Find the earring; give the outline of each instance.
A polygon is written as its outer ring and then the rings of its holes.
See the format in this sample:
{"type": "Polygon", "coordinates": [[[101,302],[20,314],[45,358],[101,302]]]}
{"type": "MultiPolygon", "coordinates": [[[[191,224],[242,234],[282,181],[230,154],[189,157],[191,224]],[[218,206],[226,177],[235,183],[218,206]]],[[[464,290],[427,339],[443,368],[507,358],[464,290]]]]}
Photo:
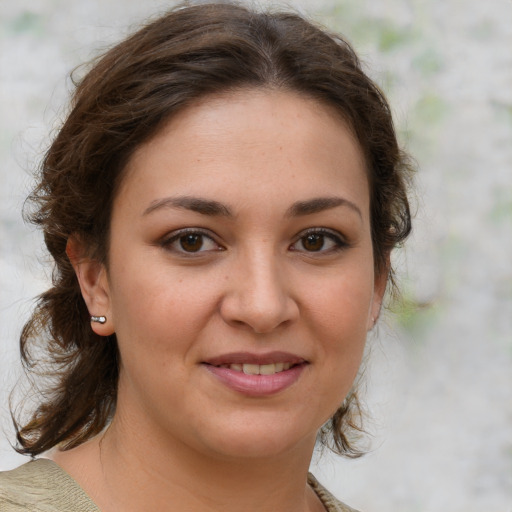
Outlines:
{"type": "Polygon", "coordinates": [[[105,316],[91,316],[90,320],[92,321],[90,322],[97,322],[95,323],[105,324],[107,320],[105,316]]]}

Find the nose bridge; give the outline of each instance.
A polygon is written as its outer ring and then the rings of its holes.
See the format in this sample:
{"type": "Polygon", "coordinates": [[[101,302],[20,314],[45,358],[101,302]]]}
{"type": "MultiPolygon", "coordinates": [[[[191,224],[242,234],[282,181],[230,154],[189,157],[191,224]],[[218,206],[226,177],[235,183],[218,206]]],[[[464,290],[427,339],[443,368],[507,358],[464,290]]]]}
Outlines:
{"type": "Polygon", "coordinates": [[[297,313],[297,306],[290,293],[280,259],[270,244],[258,244],[257,248],[253,245],[250,250],[242,250],[237,256],[232,275],[229,277],[230,287],[223,301],[222,310],[224,317],[227,321],[246,325],[256,332],[261,333],[269,332],[284,323],[293,319],[297,313]]]}

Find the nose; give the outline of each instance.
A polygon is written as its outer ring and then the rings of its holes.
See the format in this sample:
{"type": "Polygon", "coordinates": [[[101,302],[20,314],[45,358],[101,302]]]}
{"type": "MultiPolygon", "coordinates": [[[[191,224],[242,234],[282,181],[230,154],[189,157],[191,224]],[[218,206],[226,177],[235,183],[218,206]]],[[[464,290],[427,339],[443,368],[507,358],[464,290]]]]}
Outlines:
{"type": "Polygon", "coordinates": [[[290,323],[297,319],[299,315],[299,306],[291,292],[291,280],[286,278],[286,274],[280,266],[274,254],[241,255],[228,277],[228,287],[223,297],[220,308],[221,315],[228,324],[239,326],[244,326],[259,334],[269,333],[280,327],[290,323]]]}

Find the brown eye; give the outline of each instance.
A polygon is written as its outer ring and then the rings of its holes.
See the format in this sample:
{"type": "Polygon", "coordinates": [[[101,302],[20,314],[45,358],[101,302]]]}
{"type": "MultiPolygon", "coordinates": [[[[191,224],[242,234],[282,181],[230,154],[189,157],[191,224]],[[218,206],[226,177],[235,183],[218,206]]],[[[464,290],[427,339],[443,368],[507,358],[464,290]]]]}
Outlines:
{"type": "Polygon", "coordinates": [[[325,241],[324,239],[324,235],[319,233],[310,233],[301,239],[303,248],[308,251],[313,251],[313,252],[321,250],[324,246],[325,241]]]}
{"type": "Polygon", "coordinates": [[[299,251],[307,253],[318,253],[319,255],[330,254],[348,247],[348,245],[341,234],[333,230],[322,228],[316,228],[305,232],[297,239],[295,243],[290,246],[290,250],[295,251],[299,251]]]}
{"type": "Polygon", "coordinates": [[[182,250],[186,252],[196,252],[200,250],[203,246],[204,241],[203,240],[203,235],[199,234],[187,234],[180,237],[179,240],[179,244],[182,250]]]}
{"type": "Polygon", "coordinates": [[[162,247],[166,250],[183,256],[188,255],[192,256],[193,254],[197,253],[197,255],[208,252],[221,251],[225,249],[220,245],[209,235],[199,230],[192,229],[178,231],[163,239],[160,243],[162,247]]]}

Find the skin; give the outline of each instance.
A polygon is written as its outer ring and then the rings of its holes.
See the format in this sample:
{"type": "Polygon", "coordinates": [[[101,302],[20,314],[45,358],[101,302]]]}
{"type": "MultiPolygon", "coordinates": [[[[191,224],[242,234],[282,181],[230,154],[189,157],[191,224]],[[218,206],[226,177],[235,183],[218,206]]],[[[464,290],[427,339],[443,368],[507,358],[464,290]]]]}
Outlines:
{"type": "Polygon", "coordinates": [[[387,276],[375,275],[370,230],[368,183],[362,153],[350,130],[335,112],[317,102],[289,91],[246,90],[206,99],[176,115],[152,140],[138,148],[129,163],[113,208],[108,268],[83,256],[86,250],[72,237],[67,252],[74,265],[90,314],[107,316],[107,323],[91,325],[100,336],[116,333],[121,357],[118,408],[106,433],[71,451],[54,453],[52,458],[78,480],[104,512],[117,510],[258,511],[312,511],[324,509],[305,481],[318,429],[332,415],[350,389],[361,362],[366,337],[379,313],[387,276]],[[254,355],[283,350],[307,361],[298,378],[284,390],[265,396],[249,396],[225,385],[202,363],[223,354],[243,351],[254,355]],[[205,211],[203,203],[183,198],[216,201],[215,208],[205,211]],[[182,229],[192,230],[192,238],[184,239],[182,229]]]}

